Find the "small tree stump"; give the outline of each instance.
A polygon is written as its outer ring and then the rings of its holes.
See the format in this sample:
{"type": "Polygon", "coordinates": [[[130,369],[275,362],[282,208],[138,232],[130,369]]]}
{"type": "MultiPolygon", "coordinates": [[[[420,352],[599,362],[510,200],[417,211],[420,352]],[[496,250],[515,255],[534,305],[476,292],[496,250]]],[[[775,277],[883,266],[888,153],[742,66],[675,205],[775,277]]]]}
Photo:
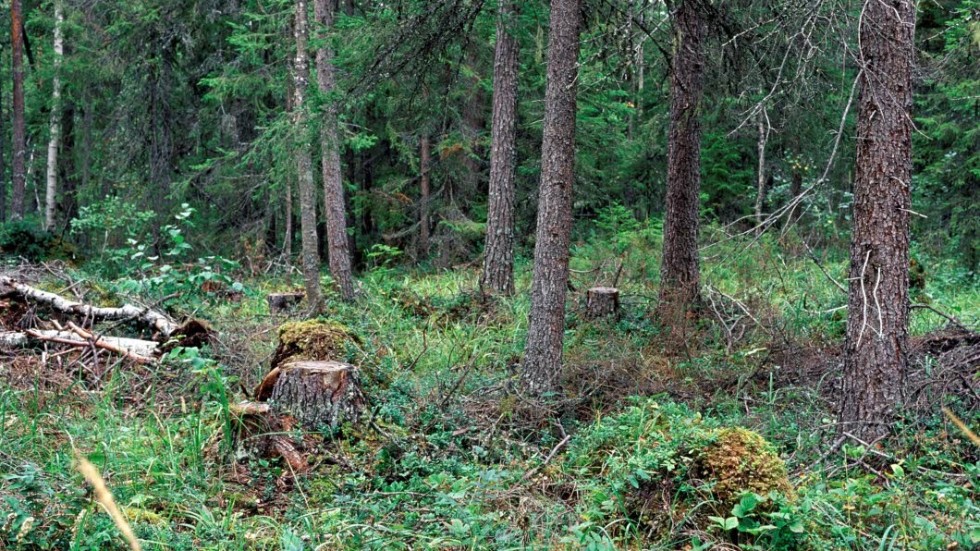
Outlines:
{"type": "Polygon", "coordinates": [[[290,292],[286,293],[270,293],[267,297],[267,301],[270,313],[274,314],[286,311],[302,301],[305,296],[304,292],[290,292]]]}
{"type": "Polygon", "coordinates": [[[261,387],[271,387],[270,401],[274,409],[290,414],[309,429],[327,426],[335,428],[346,422],[357,422],[365,407],[365,399],[360,387],[357,367],[334,361],[298,361],[288,363],[273,370],[265,379],[274,378],[270,385],[263,381],[261,387]]]}
{"type": "Polygon", "coordinates": [[[611,287],[595,287],[587,290],[586,311],[586,316],[589,320],[614,314],[619,310],[619,290],[611,287]]]}

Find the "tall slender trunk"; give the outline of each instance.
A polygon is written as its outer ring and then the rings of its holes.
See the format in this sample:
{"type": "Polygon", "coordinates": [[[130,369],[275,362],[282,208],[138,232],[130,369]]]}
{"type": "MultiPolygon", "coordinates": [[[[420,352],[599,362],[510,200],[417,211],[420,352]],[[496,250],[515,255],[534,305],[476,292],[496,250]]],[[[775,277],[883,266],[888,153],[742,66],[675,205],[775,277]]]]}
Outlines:
{"type": "Polygon", "coordinates": [[[496,34],[496,47],[495,51],[491,154],[490,165],[489,198],[483,271],[480,283],[481,291],[486,294],[514,294],[513,265],[514,261],[515,175],[517,98],[518,46],[515,36],[516,12],[512,0],[500,0],[496,34]]]}
{"type": "Polygon", "coordinates": [[[24,92],[23,81],[24,77],[23,62],[24,42],[22,8],[22,0],[11,0],[12,32],[12,67],[13,89],[12,136],[13,143],[12,166],[12,194],[11,203],[13,220],[23,218],[25,210],[26,166],[26,140],[24,92]]]}
{"type": "Polygon", "coordinates": [[[431,189],[430,176],[431,155],[430,146],[430,138],[428,134],[423,134],[420,139],[420,219],[419,252],[420,257],[425,257],[429,251],[430,225],[429,216],[429,206],[431,189]]]}
{"type": "Polygon", "coordinates": [[[45,229],[53,230],[57,200],[58,160],[58,152],[61,129],[61,90],[60,69],[64,52],[62,31],[63,23],[63,13],[62,0],[54,0],[54,14],[55,20],[53,46],[54,54],[53,64],[54,72],[52,83],[52,94],[51,109],[49,121],[49,137],[46,182],[45,209],[45,229]]]}
{"type": "Polygon", "coordinates": [[[857,129],[856,174],[854,184],[854,208],[850,263],[848,314],[845,344],[840,428],[870,442],[888,435],[896,409],[902,403],[902,390],[907,370],[909,227],[911,160],[912,71],[914,59],[915,2],[911,0],[869,0],[865,3],[860,33],[860,55],[863,67],[857,129]]]}
{"type": "MultiPolygon", "coordinates": [[[[328,246],[327,255],[331,273],[338,286],[343,300],[350,301],[354,299],[355,293],[347,229],[344,192],[342,178],[338,112],[335,100],[331,96],[336,89],[333,61],[333,53],[327,45],[319,47],[316,56],[317,78],[319,90],[325,97],[325,105],[322,115],[320,136],[322,159],[322,171],[324,191],[324,208],[328,246]]],[[[334,18],[333,7],[328,4],[329,0],[315,0],[314,6],[315,18],[322,32],[332,28],[334,18]]]]}
{"type": "MultiPolygon", "coordinates": [[[[4,114],[2,97],[2,85],[0,85],[0,223],[6,222],[7,218],[7,183],[5,171],[4,154],[5,147],[4,132],[4,114]]],[[[0,81],[2,81],[2,70],[0,70],[0,81]]],[[[0,48],[1,53],[3,48],[0,48]]],[[[3,54],[0,54],[1,59],[3,54]]],[[[1,69],[3,64],[0,64],[1,69]]]]}
{"type": "Polygon", "coordinates": [[[667,188],[660,298],[660,313],[667,326],[680,327],[698,300],[700,279],[698,246],[700,175],[700,114],[705,67],[704,38],[707,30],[699,0],[680,0],[671,4],[674,47],[671,75],[671,99],[668,146],[667,188]]]}
{"type": "MultiPolygon", "coordinates": [[[[758,135],[757,140],[758,163],[757,168],[757,194],[754,212],[757,225],[762,223],[762,217],[767,191],[766,158],[766,149],[769,131],[768,119],[765,107],[760,110],[758,117],[757,126],[758,135]]],[[[760,233],[763,229],[759,227],[760,233]]]]}
{"type": "Polygon", "coordinates": [[[302,257],[302,266],[307,302],[315,313],[323,307],[322,300],[319,269],[320,263],[317,247],[316,214],[316,195],[305,109],[305,95],[308,84],[309,66],[307,49],[308,37],[308,17],[306,0],[296,0],[294,36],[296,47],[293,70],[293,126],[296,137],[293,155],[300,201],[302,257]]]}
{"type": "Polygon", "coordinates": [[[284,233],[282,250],[287,264],[291,262],[292,254],[293,228],[293,207],[292,184],[291,178],[287,176],[284,185],[284,233]]]}
{"type": "Polygon", "coordinates": [[[581,9],[580,0],[552,0],[551,5],[541,171],[530,317],[521,384],[525,392],[536,395],[556,390],[561,371],[566,293],[569,275],[569,249],[572,225],[572,196],[574,176],[577,65],[580,43],[581,9]]]}

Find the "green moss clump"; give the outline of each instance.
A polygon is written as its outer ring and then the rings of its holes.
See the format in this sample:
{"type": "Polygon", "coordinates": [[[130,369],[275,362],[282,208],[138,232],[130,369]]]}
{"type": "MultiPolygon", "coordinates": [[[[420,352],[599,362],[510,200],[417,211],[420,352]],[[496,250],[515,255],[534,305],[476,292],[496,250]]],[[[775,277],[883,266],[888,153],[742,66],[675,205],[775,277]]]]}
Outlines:
{"type": "Polygon", "coordinates": [[[279,327],[279,342],[272,361],[273,368],[291,361],[347,361],[348,344],[359,344],[359,339],[344,326],[336,323],[319,320],[306,320],[308,321],[288,322],[279,327]]]}
{"type": "Polygon", "coordinates": [[[761,495],[765,495],[774,490],[788,496],[792,495],[792,489],[787,476],[785,464],[767,441],[757,433],[740,427],[718,429],[716,441],[702,449],[697,460],[696,468],[700,477],[712,484],[712,494],[727,506],[734,505],[744,492],[754,492],[761,495]]]}

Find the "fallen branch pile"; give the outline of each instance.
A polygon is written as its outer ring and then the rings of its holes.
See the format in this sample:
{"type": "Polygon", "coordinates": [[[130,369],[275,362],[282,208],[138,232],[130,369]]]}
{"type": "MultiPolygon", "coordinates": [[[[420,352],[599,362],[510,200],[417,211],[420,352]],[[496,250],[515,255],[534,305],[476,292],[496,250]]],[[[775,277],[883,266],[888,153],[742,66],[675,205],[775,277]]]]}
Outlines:
{"type": "Polygon", "coordinates": [[[125,304],[119,307],[99,307],[67,299],[57,294],[39,289],[5,276],[0,276],[0,297],[9,298],[26,304],[43,305],[60,314],[77,319],[80,324],[68,320],[64,328],[55,318],[40,328],[35,325],[18,331],[0,331],[0,346],[28,346],[46,342],[82,348],[90,347],[105,350],[128,358],[140,364],[153,363],[158,355],[164,350],[164,345],[198,346],[211,338],[210,328],[202,322],[193,319],[180,325],[167,315],[152,308],[125,304]],[[114,321],[120,323],[134,322],[152,331],[152,340],[101,335],[80,326],[102,321],[114,321]]]}

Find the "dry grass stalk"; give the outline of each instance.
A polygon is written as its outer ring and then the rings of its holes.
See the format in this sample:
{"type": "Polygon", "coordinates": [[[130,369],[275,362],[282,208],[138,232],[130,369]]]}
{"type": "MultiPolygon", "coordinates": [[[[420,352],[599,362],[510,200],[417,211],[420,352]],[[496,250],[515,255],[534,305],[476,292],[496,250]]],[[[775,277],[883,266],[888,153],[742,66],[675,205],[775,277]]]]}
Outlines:
{"type": "Polygon", "coordinates": [[[949,409],[943,406],[942,410],[943,412],[957,428],[961,430],[975,445],[980,446],[980,436],[979,436],[967,427],[965,423],[949,409]]]}
{"type": "Polygon", "coordinates": [[[76,451],[76,468],[94,489],[96,499],[103,507],[117,526],[133,551],[140,551],[141,547],[129,524],[117,506],[112,495],[95,466],[76,451]]]}

